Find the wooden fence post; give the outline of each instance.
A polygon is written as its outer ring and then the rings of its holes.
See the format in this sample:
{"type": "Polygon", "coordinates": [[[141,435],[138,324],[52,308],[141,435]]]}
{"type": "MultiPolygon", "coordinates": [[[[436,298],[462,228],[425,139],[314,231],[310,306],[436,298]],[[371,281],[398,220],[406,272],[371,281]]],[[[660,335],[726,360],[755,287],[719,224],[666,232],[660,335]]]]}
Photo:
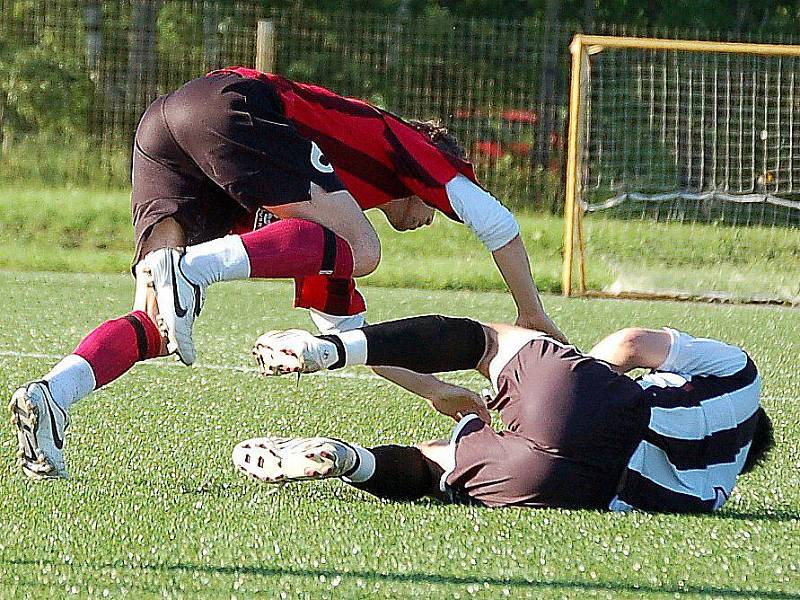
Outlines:
{"type": "Polygon", "coordinates": [[[256,69],[263,72],[274,72],[275,64],[275,30],[273,21],[269,19],[258,20],[257,31],[255,65],[256,69]]]}

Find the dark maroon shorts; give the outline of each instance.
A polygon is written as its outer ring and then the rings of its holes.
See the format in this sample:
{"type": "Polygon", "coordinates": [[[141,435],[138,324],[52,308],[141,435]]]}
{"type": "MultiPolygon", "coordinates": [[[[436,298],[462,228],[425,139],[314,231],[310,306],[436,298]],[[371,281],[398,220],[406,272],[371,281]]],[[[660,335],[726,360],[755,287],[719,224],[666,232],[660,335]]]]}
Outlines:
{"type": "Polygon", "coordinates": [[[604,363],[545,337],[539,337],[526,344],[502,370],[498,378],[499,392],[489,405],[490,409],[499,411],[506,430],[497,432],[474,416],[462,420],[453,433],[455,468],[443,477],[443,490],[455,501],[466,501],[491,506],[521,506],[607,509],[630,457],[643,436],[649,415],[640,387],[628,377],[616,374],[604,363]]]}
{"type": "Polygon", "coordinates": [[[220,73],[192,80],[173,93],[158,98],[146,110],[137,128],[133,154],[132,193],[132,212],[136,241],[135,264],[141,257],[142,242],[155,224],[167,217],[175,218],[183,227],[190,245],[210,240],[227,234],[235,224],[260,207],[308,200],[312,181],[328,192],[346,189],[330,167],[321,172],[311,161],[313,143],[299,134],[294,126],[284,115],[280,100],[269,83],[229,73],[220,73]]]}

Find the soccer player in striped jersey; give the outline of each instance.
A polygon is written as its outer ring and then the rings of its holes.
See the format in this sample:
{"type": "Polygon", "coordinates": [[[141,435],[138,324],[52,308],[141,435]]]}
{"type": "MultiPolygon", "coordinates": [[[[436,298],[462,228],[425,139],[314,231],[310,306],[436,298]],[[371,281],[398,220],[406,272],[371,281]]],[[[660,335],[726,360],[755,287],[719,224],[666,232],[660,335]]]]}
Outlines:
{"type": "Polygon", "coordinates": [[[386,499],[413,500],[426,495],[491,507],[518,506],[703,513],[720,509],[730,496],[739,475],[753,469],[773,444],[771,421],[759,403],[761,381],[755,366],[745,351],[716,340],[699,338],[671,329],[655,330],[629,328],[610,335],[585,354],[542,333],[507,325],[485,325],[466,319],[426,316],[383,323],[333,335],[314,336],[298,329],[261,335],[254,350],[265,374],[310,372],[355,364],[390,365],[429,373],[474,368],[492,381],[495,394],[484,407],[476,393],[444,382],[424,394],[434,408],[458,421],[450,439],[410,446],[384,445],[368,448],[330,438],[258,438],[237,444],[233,458],[238,468],[256,479],[271,482],[337,477],[369,493],[386,499]],[[487,409],[498,411],[506,429],[497,433],[489,424],[487,409]],[[635,380],[623,373],[638,367],[651,370],[635,380]]]}
{"type": "MultiPolygon", "coordinates": [[[[341,97],[323,88],[243,68],[229,68],[198,78],[149,105],[138,126],[133,150],[132,211],[136,245],[134,261],[136,288],[133,312],[101,324],[43,378],[18,388],[9,404],[17,430],[20,467],[32,478],[67,476],[63,450],[70,406],[93,391],[117,379],[137,362],[173,352],[188,366],[196,360],[192,329],[203,305],[207,286],[219,281],[252,278],[294,278],[297,282],[296,305],[312,309],[313,318],[320,328],[335,330],[362,325],[365,305],[352,280],[375,270],[380,258],[380,242],[362,210],[380,206],[398,229],[411,229],[431,222],[434,209],[471,227],[492,254],[518,306],[518,323],[564,337],[543,310],[515,218],[476,181],[472,168],[441,129],[422,123],[410,123],[357,99],[341,97]]],[[[427,385],[425,377],[400,370],[381,372],[413,390],[427,385]]]]}

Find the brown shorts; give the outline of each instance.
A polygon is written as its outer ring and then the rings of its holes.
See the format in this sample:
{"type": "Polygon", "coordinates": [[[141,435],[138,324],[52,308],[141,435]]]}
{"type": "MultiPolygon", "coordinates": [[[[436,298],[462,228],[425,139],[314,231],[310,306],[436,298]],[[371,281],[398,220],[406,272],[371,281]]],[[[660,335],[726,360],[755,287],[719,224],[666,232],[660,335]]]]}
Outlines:
{"type": "Polygon", "coordinates": [[[346,189],[334,172],[320,172],[311,162],[313,143],[300,135],[292,123],[284,116],[280,99],[268,83],[230,73],[220,73],[192,80],[173,93],[158,98],[146,110],[137,128],[133,154],[132,191],[132,212],[136,241],[135,264],[141,257],[142,243],[152,227],[166,217],[172,217],[183,227],[190,245],[210,240],[228,233],[233,225],[260,207],[308,200],[312,181],[328,192],[346,189]]]}
{"type": "Polygon", "coordinates": [[[579,353],[574,347],[562,345],[547,337],[539,337],[526,344],[501,371],[498,380],[499,392],[489,405],[491,410],[498,410],[507,429],[498,433],[473,415],[462,420],[453,432],[454,469],[442,477],[442,489],[454,501],[473,502],[489,506],[523,506],[606,509],[616,490],[629,458],[644,434],[649,412],[643,400],[641,388],[630,378],[615,373],[605,363],[579,353]]]}

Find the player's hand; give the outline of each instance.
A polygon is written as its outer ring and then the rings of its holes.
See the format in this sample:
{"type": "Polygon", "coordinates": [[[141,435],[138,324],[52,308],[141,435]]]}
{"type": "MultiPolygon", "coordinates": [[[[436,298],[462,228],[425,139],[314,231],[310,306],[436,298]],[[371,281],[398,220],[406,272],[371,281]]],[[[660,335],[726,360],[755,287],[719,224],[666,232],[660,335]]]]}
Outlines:
{"type": "Polygon", "coordinates": [[[540,315],[520,313],[515,322],[515,326],[537,331],[542,331],[560,342],[564,344],[570,344],[566,337],[555,324],[547,315],[540,316],[540,315]]]}
{"type": "Polygon", "coordinates": [[[538,331],[542,330],[541,320],[536,315],[524,314],[520,313],[515,322],[516,326],[524,328],[538,331]]]}
{"type": "Polygon", "coordinates": [[[482,397],[475,392],[457,385],[446,384],[439,387],[435,395],[427,401],[437,411],[458,421],[468,414],[477,414],[485,423],[491,423],[491,416],[482,397]]]}

